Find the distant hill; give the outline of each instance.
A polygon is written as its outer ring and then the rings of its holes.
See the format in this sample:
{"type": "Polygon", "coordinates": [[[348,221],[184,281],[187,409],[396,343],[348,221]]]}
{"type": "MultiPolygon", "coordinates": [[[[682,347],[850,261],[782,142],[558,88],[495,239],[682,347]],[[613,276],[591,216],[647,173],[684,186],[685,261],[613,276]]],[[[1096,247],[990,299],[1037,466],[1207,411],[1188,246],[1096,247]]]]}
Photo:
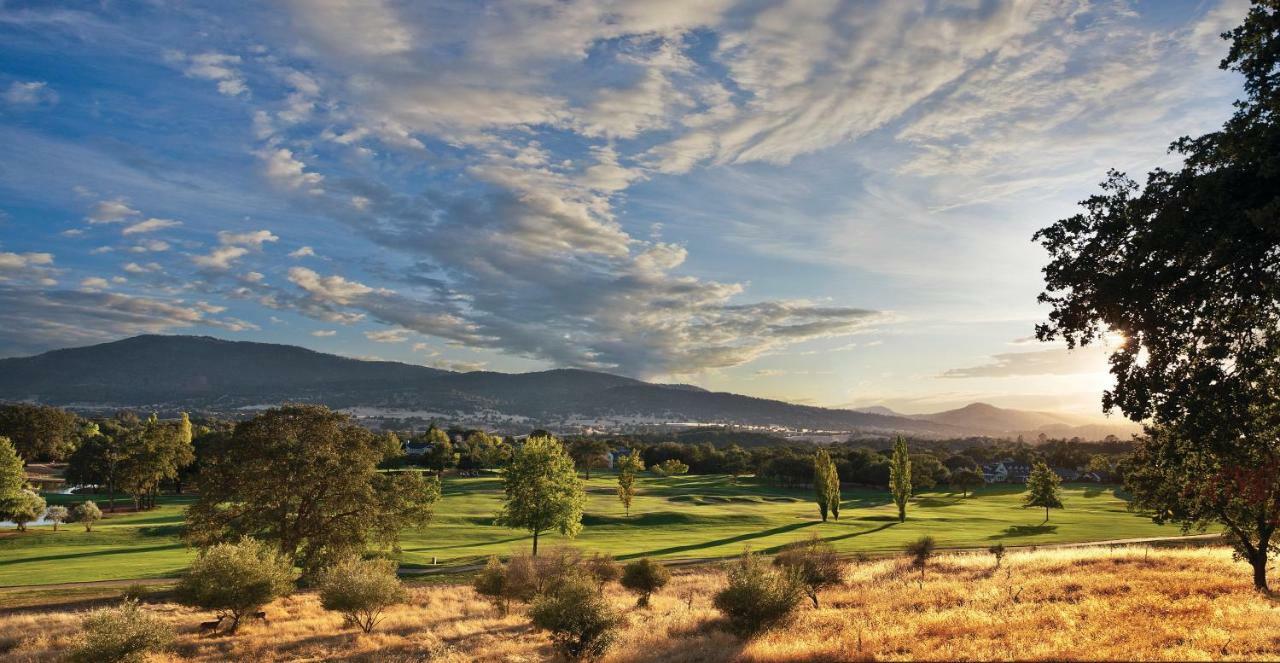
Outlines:
{"type": "Polygon", "coordinates": [[[1115,435],[1123,439],[1140,430],[1140,426],[1120,418],[1111,423],[1102,423],[1081,417],[1058,413],[1002,408],[985,403],[974,403],[960,408],[936,413],[907,415],[883,406],[873,406],[857,409],[857,411],[934,422],[984,435],[1002,437],[1013,437],[1022,436],[1032,442],[1041,433],[1054,438],[1065,438],[1078,437],[1088,440],[1102,439],[1108,435],[1115,435]]]}
{"type": "Polygon", "coordinates": [[[227,341],[208,337],[147,335],[93,346],[52,351],[32,357],[0,359],[0,399],[27,400],[64,405],[165,408],[176,407],[224,411],[288,401],[319,402],[334,407],[363,407],[524,418],[532,422],[553,422],[574,419],[636,418],[663,421],[776,426],[871,432],[905,432],[923,435],[954,435],[963,432],[947,424],[848,410],[819,408],[702,389],[687,385],[661,385],[605,373],[573,369],[514,374],[481,371],[460,373],[394,362],[356,360],[286,345],[227,341]]]}

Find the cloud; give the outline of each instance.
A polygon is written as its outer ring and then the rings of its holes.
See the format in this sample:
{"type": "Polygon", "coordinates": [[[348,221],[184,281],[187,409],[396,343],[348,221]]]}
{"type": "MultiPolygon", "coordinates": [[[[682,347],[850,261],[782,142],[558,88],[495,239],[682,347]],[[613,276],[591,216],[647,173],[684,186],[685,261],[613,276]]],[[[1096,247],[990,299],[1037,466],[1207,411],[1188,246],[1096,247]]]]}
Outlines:
{"type": "Polygon", "coordinates": [[[91,292],[108,288],[109,284],[106,279],[99,277],[88,277],[80,281],[80,287],[85,290],[91,292]]]}
{"type": "Polygon", "coordinates": [[[1073,349],[1061,348],[1024,352],[1001,353],[993,355],[991,362],[974,366],[947,370],[940,376],[946,378],[983,378],[1046,375],[1060,375],[1105,373],[1107,368],[1105,351],[1096,346],[1073,349]]]}
{"type": "Polygon", "coordinates": [[[231,246],[240,246],[249,247],[260,250],[264,242],[276,242],[280,238],[267,230],[260,230],[241,233],[233,233],[226,231],[222,231],[218,232],[218,237],[221,244],[231,246]]]}
{"type": "Polygon", "coordinates": [[[240,258],[250,251],[246,248],[238,246],[219,246],[206,255],[192,257],[193,264],[204,269],[223,271],[227,270],[240,258]]]}
{"type": "Polygon", "coordinates": [[[185,64],[184,74],[190,77],[216,81],[218,92],[228,96],[236,96],[249,93],[249,89],[243,76],[235,66],[241,63],[240,56],[213,52],[191,55],[174,52],[169,54],[169,60],[185,64]]]}
{"type": "Polygon", "coordinates": [[[374,289],[361,283],[348,280],[338,275],[333,275],[322,277],[314,271],[303,267],[292,267],[287,274],[290,281],[304,290],[314,299],[325,304],[345,305],[362,296],[374,292],[374,289]]]}
{"type": "Polygon", "coordinates": [[[316,330],[311,332],[310,331],[310,335],[317,337],[331,337],[337,334],[337,330],[316,330]]]}
{"type": "Polygon", "coordinates": [[[181,226],[182,222],[173,220],[156,218],[151,218],[138,222],[125,227],[122,231],[122,235],[129,235],[153,232],[160,230],[181,226]]]}
{"type": "Polygon", "coordinates": [[[388,4],[379,0],[369,0],[355,4],[340,0],[293,0],[298,21],[308,34],[320,41],[327,47],[348,56],[371,57],[394,55],[406,52],[412,48],[413,37],[409,27],[388,4]]]}
{"type": "Polygon", "coordinates": [[[16,106],[30,106],[53,105],[59,101],[59,95],[49,87],[47,83],[42,81],[14,81],[0,96],[6,103],[16,106]]]}
{"type": "Polygon", "coordinates": [[[121,222],[131,217],[141,215],[139,211],[130,207],[123,199],[116,199],[99,201],[92,208],[87,218],[90,224],[112,223],[121,222]]]}
{"type": "Polygon", "coordinates": [[[364,336],[371,341],[382,343],[401,343],[407,341],[411,330],[403,329],[386,329],[388,330],[368,331],[364,332],[364,336]]]}
{"type": "Polygon", "coordinates": [[[133,253],[162,252],[169,250],[171,246],[168,242],[154,239],[145,239],[140,241],[128,250],[133,253]]]}
{"type": "Polygon", "coordinates": [[[294,157],[292,150],[283,147],[279,148],[260,150],[257,154],[264,164],[264,172],[268,179],[279,186],[288,189],[305,189],[312,193],[319,193],[323,191],[319,186],[324,179],[323,175],[313,172],[306,172],[306,164],[294,157]]]}
{"type": "Polygon", "coordinates": [[[162,270],[161,265],[155,262],[140,264],[136,262],[129,262],[121,267],[126,272],[134,274],[140,274],[158,272],[162,270]]]}
{"type": "Polygon", "coordinates": [[[289,257],[296,258],[311,257],[316,255],[312,247],[308,246],[303,246],[289,253],[289,257]]]}

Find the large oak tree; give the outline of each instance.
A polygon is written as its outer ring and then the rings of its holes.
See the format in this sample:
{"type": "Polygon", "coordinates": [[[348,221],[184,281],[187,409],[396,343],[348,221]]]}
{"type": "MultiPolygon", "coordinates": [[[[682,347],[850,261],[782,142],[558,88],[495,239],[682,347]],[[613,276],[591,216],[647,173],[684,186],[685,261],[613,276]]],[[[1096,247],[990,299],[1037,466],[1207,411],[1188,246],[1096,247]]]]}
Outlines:
{"type": "Polygon", "coordinates": [[[1120,340],[1109,358],[1116,385],[1104,394],[1104,406],[1149,425],[1131,464],[1128,481],[1140,505],[1152,509],[1157,520],[1197,527],[1216,521],[1226,527],[1240,555],[1252,563],[1256,587],[1266,589],[1266,558],[1278,549],[1272,536],[1280,519],[1280,439],[1272,414],[1280,375],[1280,100],[1280,0],[1256,0],[1242,25],[1224,36],[1232,43],[1221,67],[1243,74],[1246,97],[1236,103],[1236,112],[1218,132],[1176,141],[1171,148],[1184,159],[1181,169],[1151,171],[1143,185],[1118,172],[1110,173],[1100,193],[1083,202],[1084,211],[1040,231],[1035,237],[1051,254],[1041,301],[1052,306],[1048,321],[1036,329],[1040,340],[1064,339],[1069,347],[1090,344],[1114,333],[1120,340]]]}

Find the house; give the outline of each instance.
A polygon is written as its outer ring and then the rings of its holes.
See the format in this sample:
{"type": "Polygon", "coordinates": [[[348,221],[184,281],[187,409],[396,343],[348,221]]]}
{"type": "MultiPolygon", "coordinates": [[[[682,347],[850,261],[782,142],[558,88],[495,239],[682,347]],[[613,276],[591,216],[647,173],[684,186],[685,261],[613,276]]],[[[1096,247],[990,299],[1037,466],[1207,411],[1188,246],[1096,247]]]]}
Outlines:
{"type": "Polygon", "coordinates": [[[1001,483],[1007,481],[1008,471],[1002,462],[985,464],[980,468],[984,479],[988,484],[1001,483]]]}
{"type": "Polygon", "coordinates": [[[605,461],[606,465],[609,469],[613,469],[618,461],[623,457],[631,453],[631,450],[626,448],[619,448],[610,451],[605,456],[605,461]]]}
{"type": "Polygon", "coordinates": [[[1063,482],[1072,482],[1081,480],[1082,474],[1077,470],[1069,468],[1053,467],[1052,470],[1063,482]]]}
{"type": "Polygon", "coordinates": [[[1006,459],[1000,462],[1008,472],[1005,481],[1009,483],[1025,483],[1028,479],[1032,469],[1030,464],[1018,462],[1011,459],[1006,459]]]}
{"type": "Polygon", "coordinates": [[[405,454],[410,457],[420,457],[428,454],[434,446],[427,442],[410,442],[405,445],[405,454]]]}

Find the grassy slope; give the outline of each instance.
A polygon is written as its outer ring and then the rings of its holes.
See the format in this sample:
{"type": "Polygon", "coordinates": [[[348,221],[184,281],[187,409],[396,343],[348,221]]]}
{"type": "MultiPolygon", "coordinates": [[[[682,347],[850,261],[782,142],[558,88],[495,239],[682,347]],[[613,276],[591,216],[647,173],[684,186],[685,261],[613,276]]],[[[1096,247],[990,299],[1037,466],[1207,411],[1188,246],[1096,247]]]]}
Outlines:
{"type": "MultiPolygon", "coordinates": [[[[1009,546],[1178,534],[1174,528],[1157,526],[1141,515],[1130,513],[1111,487],[1068,486],[1063,490],[1067,509],[1053,512],[1049,524],[1040,526],[1044,511],[1021,508],[1021,487],[990,487],[966,499],[944,492],[927,492],[913,499],[906,524],[899,524],[886,492],[846,489],[842,521],[819,523],[809,491],[769,488],[746,478],[735,484],[727,477],[644,478],[630,518],[624,518],[614,491],[615,478],[603,474],[588,483],[589,500],[582,533],[573,543],[587,550],[608,552],[620,558],[648,555],[669,558],[717,557],[738,554],[745,544],[764,552],[815,532],[844,551],[881,551],[899,549],[908,541],[928,533],[946,547],[988,546],[1000,540],[1009,546]]],[[[76,526],[64,526],[56,535],[48,527],[32,528],[30,535],[0,535],[0,586],[171,576],[185,566],[191,555],[178,537],[184,499],[170,498],[155,512],[116,515],[101,522],[91,534],[76,526]]],[[[430,564],[434,555],[442,564],[463,563],[489,555],[528,550],[528,534],[491,525],[500,502],[501,486],[497,478],[447,479],[435,522],[425,530],[406,532],[402,542],[406,566],[430,564]]],[[[542,539],[547,547],[567,541],[557,534],[542,539]]],[[[79,501],[80,497],[50,495],[50,501],[79,501]]]]}

